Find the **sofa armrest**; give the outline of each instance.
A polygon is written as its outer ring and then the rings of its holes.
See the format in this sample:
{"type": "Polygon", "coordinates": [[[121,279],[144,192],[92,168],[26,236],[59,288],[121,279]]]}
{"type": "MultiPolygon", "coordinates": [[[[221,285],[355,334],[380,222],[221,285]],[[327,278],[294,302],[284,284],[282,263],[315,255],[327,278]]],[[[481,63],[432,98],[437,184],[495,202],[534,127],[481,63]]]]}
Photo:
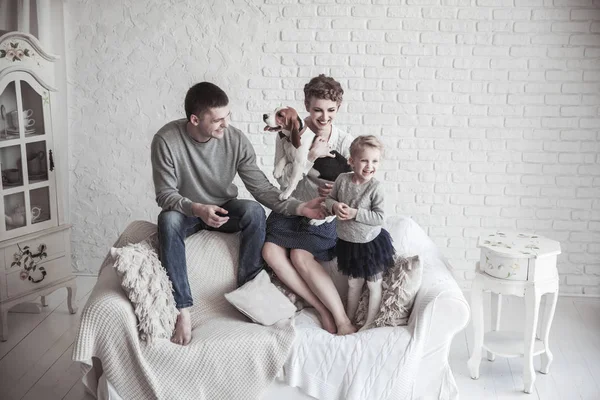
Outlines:
{"type": "Polygon", "coordinates": [[[409,323],[413,326],[417,335],[424,335],[424,356],[431,352],[435,352],[446,346],[449,348],[451,341],[456,334],[464,329],[468,323],[470,316],[470,307],[452,274],[447,269],[444,260],[425,262],[425,268],[422,285],[417,295],[409,323]]]}

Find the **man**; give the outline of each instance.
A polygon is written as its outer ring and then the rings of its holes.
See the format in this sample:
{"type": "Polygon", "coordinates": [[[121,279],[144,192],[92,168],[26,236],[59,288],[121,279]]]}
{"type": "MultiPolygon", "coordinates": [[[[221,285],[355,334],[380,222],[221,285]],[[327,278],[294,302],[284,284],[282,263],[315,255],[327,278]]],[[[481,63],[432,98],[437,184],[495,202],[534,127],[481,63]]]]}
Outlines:
{"type": "Polygon", "coordinates": [[[254,278],[260,270],[261,250],[265,236],[266,220],[263,208],[255,201],[237,199],[238,189],[232,182],[237,172],[245,186],[258,202],[280,213],[299,215],[311,218],[324,218],[321,197],[304,203],[292,198],[285,201],[279,201],[280,191],[273,186],[256,164],[256,157],[252,145],[241,131],[229,125],[228,97],[223,90],[210,82],[200,82],[188,90],[185,100],[186,119],[172,121],[161,128],[154,136],[151,147],[151,157],[156,200],[162,211],[158,218],[158,227],[160,247],[159,257],[172,283],[176,305],[180,312],[171,341],[186,346],[191,339],[191,320],[189,310],[193,303],[188,280],[184,241],[186,237],[202,229],[215,230],[228,233],[241,231],[238,277],[238,287],[254,278]]]}

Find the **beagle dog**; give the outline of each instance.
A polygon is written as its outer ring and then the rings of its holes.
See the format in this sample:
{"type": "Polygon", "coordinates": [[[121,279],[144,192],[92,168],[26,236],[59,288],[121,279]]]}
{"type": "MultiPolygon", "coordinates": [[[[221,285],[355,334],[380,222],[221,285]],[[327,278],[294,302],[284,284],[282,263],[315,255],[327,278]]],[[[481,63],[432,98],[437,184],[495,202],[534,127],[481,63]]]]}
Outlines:
{"type": "Polygon", "coordinates": [[[306,129],[303,121],[298,115],[295,109],[288,107],[279,107],[271,114],[263,114],[263,120],[266,124],[265,131],[279,131],[279,136],[276,140],[284,140],[284,156],[277,160],[274,167],[273,176],[277,179],[282,178],[285,166],[288,162],[292,162],[292,171],[288,183],[278,199],[283,200],[289,198],[297,186],[302,177],[306,167],[309,151],[315,138],[315,134],[310,129],[306,129]]]}
{"type": "MultiPolygon", "coordinates": [[[[265,131],[274,132],[280,132],[276,140],[284,140],[283,144],[284,154],[280,159],[276,160],[273,175],[277,180],[283,176],[285,166],[290,162],[292,165],[292,169],[287,186],[283,190],[279,198],[282,200],[289,198],[302,178],[304,173],[310,173],[315,176],[319,176],[319,172],[311,168],[307,169],[309,151],[316,136],[312,131],[304,126],[304,122],[298,115],[295,109],[288,107],[280,107],[270,114],[263,114],[263,120],[266,124],[265,131]]],[[[313,219],[308,222],[312,225],[319,225],[333,220],[336,215],[332,215],[320,220],[313,219]]]]}

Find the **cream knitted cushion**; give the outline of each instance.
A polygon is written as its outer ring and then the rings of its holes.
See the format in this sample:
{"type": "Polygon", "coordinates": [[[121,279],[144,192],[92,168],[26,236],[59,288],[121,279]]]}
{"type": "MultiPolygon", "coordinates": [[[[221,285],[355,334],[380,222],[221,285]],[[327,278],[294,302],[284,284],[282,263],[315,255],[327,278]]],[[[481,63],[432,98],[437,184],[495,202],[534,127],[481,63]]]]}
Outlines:
{"type": "Polygon", "coordinates": [[[255,278],[234,291],[225,294],[226,300],[254,322],[267,326],[272,325],[283,319],[291,318],[296,313],[296,308],[291,302],[276,286],[271,283],[268,273],[263,269],[255,278]]]}
{"type": "MultiPolygon", "coordinates": [[[[382,284],[382,298],[380,310],[373,323],[373,327],[407,325],[409,316],[413,306],[415,297],[421,285],[422,275],[422,266],[418,255],[406,258],[402,257],[397,257],[394,266],[384,273],[382,284]]],[[[365,323],[368,306],[369,292],[365,284],[356,314],[356,324],[362,327],[365,323]]]]}
{"type": "Polygon", "coordinates": [[[114,266],[121,280],[121,286],[126,293],[133,306],[138,322],[138,329],[141,339],[150,342],[158,338],[170,339],[173,331],[178,313],[173,296],[171,283],[158,258],[156,251],[148,241],[145,240],[139,243],[129,244],[121,248],[111,248],[111,254],[114,260],[114,266]]]}

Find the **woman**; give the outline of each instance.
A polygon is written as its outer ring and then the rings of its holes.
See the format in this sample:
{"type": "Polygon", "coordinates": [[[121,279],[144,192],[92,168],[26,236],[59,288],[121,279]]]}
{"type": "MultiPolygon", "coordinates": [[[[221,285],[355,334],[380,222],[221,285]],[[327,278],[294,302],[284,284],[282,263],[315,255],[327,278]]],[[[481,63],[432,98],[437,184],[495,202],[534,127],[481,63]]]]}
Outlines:
{"type": "MultiPolygon", "coordinates": [[[[263,257],[282,282],[316,309],[319,314],[323,326],[328,332],[343,335],[357,332],[345,312],[344,307],[335,286],[328,273],[324,270],[318,261],[331,261],[334,257],[334,251],[337,235],[334,221],[317,226],[310,225],[306,219],[294,216],[288,217],[272,212],[267,220],[267,233],[262,253],[263,257]]],[[[332,78],[322,74],[312,79],[304,86],[305,106],[310,115],[305,120],[306,125],[316,136],[315,140],[308,157],[310,163],[318,158],[331,156],[330,151],[335,150],[348,159],[352,136],[332,125],[342,101],[343,91],[340,84],[332,78]]],[[[332,183],[305,175],[292,195],[299,200],[306,201],[319,196],[325,196],[331,191],[332,183]]],[[[282,177],[278,180],[281,185],[285,185],[291,171],[291,164],[287,164],[282,177]]]]}

